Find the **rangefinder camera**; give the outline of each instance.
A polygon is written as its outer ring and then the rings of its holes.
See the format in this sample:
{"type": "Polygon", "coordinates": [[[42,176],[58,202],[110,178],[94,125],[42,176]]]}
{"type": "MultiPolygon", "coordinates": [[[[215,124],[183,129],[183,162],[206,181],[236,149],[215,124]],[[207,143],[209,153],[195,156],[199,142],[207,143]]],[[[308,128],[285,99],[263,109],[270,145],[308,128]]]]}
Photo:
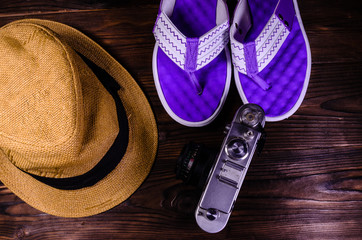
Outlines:
{"type": "Polygon", "coordinates": [[[230,216],[247,171],[255,151],[261,151],[265,137],[264,127],[265,125],[265,115],[263,110],[260,106],[253,104],[246,104],[238,109],[231,123],[225,127],[225,137],[219,151],[205,147],[204,145],[191,142],[184,147],[177,161],[176,172],[177,177],[181,179],[186,183],[192,184],[198,186],[203,191],[195,212],[196,221],[200,228],[209,233],[215,233],[221,231],[226,225],[230,216]]]}

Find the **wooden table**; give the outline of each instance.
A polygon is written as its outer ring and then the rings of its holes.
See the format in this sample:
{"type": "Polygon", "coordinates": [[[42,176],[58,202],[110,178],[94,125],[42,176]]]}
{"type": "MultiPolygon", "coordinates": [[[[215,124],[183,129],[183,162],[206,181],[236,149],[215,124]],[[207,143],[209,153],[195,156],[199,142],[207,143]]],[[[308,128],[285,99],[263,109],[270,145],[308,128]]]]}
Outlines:
{"type": "MultiPolygon", "coordinates": [[[[154,165],[149,176],[141,187],[127,200],[118,206],[104,213],[91,217],[70,219],[55,217],[35,210],[13,194],[4,185],[0,186],[0,239],[362,239],[362,6],[359,0],[299,0],[299,6],[311,46],[313,63],[309,87],[303,103],[298,111],[286,121],[265,124],[268,137],[262,155],[254,157],[227,227],[218,234],[208,234],[199,229],[193,216],[198,194],[192,187],[184,185],[174,177],[175,162],[184,144],[191,140],[218,148],[223,138],[223,130],[226,123],[230,122],[236,110],[242,103],[233,83],[225,105],[219,117],[210,126],[199,128],[187,128],[173,121],[162,107],[154,86],[151,63],[154,41],[152,30],[160,1],[143,0],[111,1],[84,1],[0,0],[0,22],[1,26],[14,20],[26,18],[38,18],[58,21],[77,28],[99,43],[127,69],[143,89],[153,108],[159,128],[159,149],[154,165]]],[[[229,1],[231,14],[236,1],[229,1]]]]}

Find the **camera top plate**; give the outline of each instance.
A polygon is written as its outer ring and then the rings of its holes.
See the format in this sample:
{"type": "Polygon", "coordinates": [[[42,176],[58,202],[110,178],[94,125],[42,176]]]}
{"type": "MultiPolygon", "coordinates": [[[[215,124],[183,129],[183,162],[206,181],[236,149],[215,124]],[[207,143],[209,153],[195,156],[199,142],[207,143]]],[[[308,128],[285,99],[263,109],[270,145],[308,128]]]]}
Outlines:
{"type": "Polygon", "coordinates": [[[220,151],[211,170],[207,181],[195,213],[196,220],[199,226],[204,230],[211,233],[219,232],[226,226],[244,179],[252,158],[260,140],[262,139],[264,133],[265,119],[265,115],[263,110],[260,106],[253,104],[246,104],[239,108],[234,117],[230,125],[227,125],[225,129],[226,136],[223,141],[220,151]]]}

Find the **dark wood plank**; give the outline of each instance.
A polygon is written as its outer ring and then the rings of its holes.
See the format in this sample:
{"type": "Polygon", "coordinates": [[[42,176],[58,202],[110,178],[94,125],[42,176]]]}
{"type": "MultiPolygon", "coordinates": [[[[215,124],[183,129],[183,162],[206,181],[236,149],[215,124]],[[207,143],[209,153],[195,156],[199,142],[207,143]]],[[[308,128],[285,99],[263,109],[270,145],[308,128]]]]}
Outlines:
{"type": "MultiPolygon", "coordinates": [[[[275,123],[268,123],[266,127],[268,137],[263,153],[253,160],[228,225],[222,232],[212,235],[205,233],[198,228],[194,219],[194,211],[200,193],[192,187],[183,185],[174,175],[175,162],[184,144],[191,140],[204,143],[211,147],[218,148],[223,138],[223,126],[231,120],[235,111],[242,103],[233,83],[224,109],[214,123],[202,128],[188,128],[175,123],[163,109],[154,88],[151,63],[154,40],[151,32],[158,9],[159,1],[40,1],[5,1],[0,2],[0,26],[14,20],[31,17],[55,20],[77,28],[95,40],[114,56],[131,74],[143,89],[153,108],[159,128],[159,148],[157,158],[150,174],[142,186],[127,200],[118,206],[104,213],[92,217],[68,219],[51,216],[34,209],[18,198],[4,186],[0,185],[0,239],[219,239],[360,239],[362,235],[362,59],[362,18],[360,2],[355,0],[340,1],[336,0],[329,1],[305,0],[299,1],[299,5],[311,46],[313,63],[310,83],[306,97],[300,109],[289,119],[275,123]]],[[[236,1],[229,1],[231,14],[236,1]]]]}
{"type": "Polygon", "coordinates": [[[98,11],[104,9],[110,9],[126,7],[126,8],[130,7],[145,8],[154,7],[158,8],[158,2],[149,0],[140,0],[136,1],[128,0],[119,1],[115,0],[106,0],[100,1],[92,0],[52,1],[32,0],[28,1],[14,0],[3,0],[1,4],[0,16],[24,16],[44,14],[54,13],[58,13],[84,11],[98,11]]]}

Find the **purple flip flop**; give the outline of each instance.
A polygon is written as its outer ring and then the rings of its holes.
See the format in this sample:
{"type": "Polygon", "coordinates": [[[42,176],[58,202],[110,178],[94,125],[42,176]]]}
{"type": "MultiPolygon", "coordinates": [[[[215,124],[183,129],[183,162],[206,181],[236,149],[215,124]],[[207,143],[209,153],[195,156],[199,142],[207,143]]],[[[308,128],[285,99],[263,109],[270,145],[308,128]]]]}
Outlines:
{"type": "Polygon", "coordinates": [[[235,10],[233,22],[230,28],[230,38],[235,81],[241,98],[244,103],[254,103],[260,105],[264,110],[266,114],[266,121],[279,121],[289,117],[299,108],[305,96],[309,81],[311,69],[311,55],[308,40],[304,29],[296,0],[239,0],[235,10]]]}
{"type": "Polygon", "coordinates": [[[169,115],[176,121],[186,126],[199,127],[207,125],[217,117],[226,99],[230,84],[232,71],[230,55],[227,45],[229,41],[229,21],[227,5],[223,0],[162,0],[160,6],[158,16],[153,31],[156,41],[153,54],[153,72],[156,89],[162,104],[169,115]]]}

